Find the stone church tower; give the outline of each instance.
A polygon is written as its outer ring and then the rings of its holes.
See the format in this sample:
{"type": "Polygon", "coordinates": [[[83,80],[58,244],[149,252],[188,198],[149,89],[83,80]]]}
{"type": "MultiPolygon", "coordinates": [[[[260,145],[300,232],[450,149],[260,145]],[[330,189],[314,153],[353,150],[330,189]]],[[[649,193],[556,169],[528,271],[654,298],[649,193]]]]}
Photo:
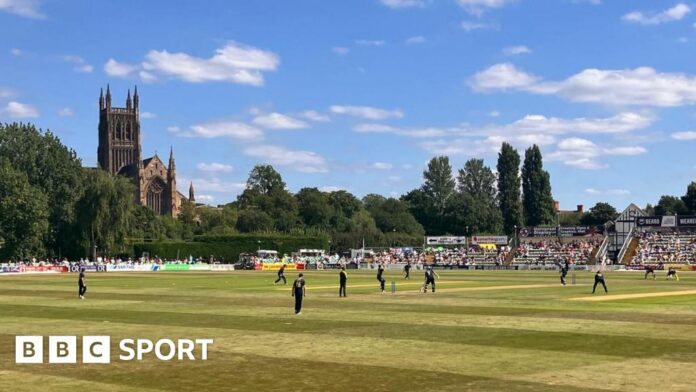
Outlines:
{"type": "Polygon", "coordinates": [[[173,149],[171,149],[167,167],[157,155],[153,157],[142,160],[140,123],[139,114],[139,97],[136,85],[132,101],[129,89],[125,107],[113,107],[110,88],[107,84],[106,98],[101,90],[99,100],[99,134],[98,161],[100,168],[114,174],[122,175],[132,179],[136,186],[134,198],[137,204],[144,205],[161,214],[176,217],[180,211],[181,201],[186,198],[176,190],[176,170],[173,149]]]}

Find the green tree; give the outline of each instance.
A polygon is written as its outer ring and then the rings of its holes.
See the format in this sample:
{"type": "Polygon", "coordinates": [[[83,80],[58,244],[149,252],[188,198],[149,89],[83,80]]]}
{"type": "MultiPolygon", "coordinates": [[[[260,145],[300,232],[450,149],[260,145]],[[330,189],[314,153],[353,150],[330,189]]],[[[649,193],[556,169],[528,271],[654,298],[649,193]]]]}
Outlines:
{"type": "Polygon", "coordinates": [[[299,210],[299,214],[306,227],[310,227],[323,229],[328,228],[329,221],[333,213],[333,209],[329,203],[328,195],[320,191],[316,188],[302,188],[296,195],[297,202],[299,210]]]}
{"type": "Polygon", "coordinates": [[[554,201],[551,193],[550,176],[543,168],[542,156],[540,150],[536,144],[525,151],[525,157],[522,169],[523,209],[526,224],[530,226],[537,226],[554,222],[554,201]]]}
{"type": "MultiPolygon", "coordinates": [[[[268,165],[263,166],[257,165],[250,173],[247,183],[247,187],[237,199],[236,206],[239,210],[240,216],[242,211],[249,209],[254,209],[262,211],[272,219],[272,225],[268,230],[273,229],[277,231],[288,232],[302,225],[298,216],[298,207],[296,198],[289,192],[288,192],[280,174],[274,170],[272,166],[268,165]]],[[[247,222],[243,222],[242,226],[247,227],[247,222]]]]}
{"type": "Polygon", "coordinates": [[[674,215],[679,214],[681,215],[688,214],[688,210],[681,198],[675,196],[663,195],[659,200],[657,204],[654,209],[655,215],[661,216],[668,215],[674,215]]]}
{"type": "Polygon", "coordinates": [[[87,169],[85,193],[77,202],[77,222],[82,232],[83,237],[89,244],[92,256],[92,260],[96,260],[97,248],[101,249],[104,254],[113,254],[116,250],[123,251],[122,246],[131,229],[132,218],[133,200],[135,189],[132,183],[124,177],[112,175],[99,169],[87,169]]]}
{"type": "Polygon", "coordinates": [[[462,193],[467,193],[476,198],[488,200],[493,204],[497,195],[496,186],[496,179],[495,175],[490,168],[485,165],[483,159],[470,159],[465,164],[463,168],[458,171],[458,190],[462,193]]]}
{"type": "Polygon", "coordinates": [[[232,206],[228,205],[221,208],[216,208],[204,206],[197,207],[196,210],[198,224],[195,233],[199,235],[204,234],[224,235],[235,234],[236,232],[235,227],[238,216],[237,210],[232,206]]]}
{"type": "Polygon", "coordinates": [[[426,233],[430,235],[435,235],[446,234],[437,215],[437,212],[430,199],[422,188],[418,188],[409,192],[401,197],[401,200],[407,204],[409,210],[416,220],[423,226],[426,233]]]}
{"type": "Polygon", "coordinates": [[[286,189],[286,185],[281,176],[271,165],[256,165],[251,171],[248,178],[246,188],[255,191],[260,194],[266,194],[279,189],[284,190],[286,189]]]}
{"type": "Polygon", "coordinates": [[[681,198],[684,205],[690,214],[696,214],[696,182],[691,182],[687,188],[686,194],[681,198]]]}
{"type": "Polygon", "coordinates": [[[368,194],[363,197],[362,202],[364,208],[368,211],[373,211],[378,209],[386,200],[384,196],[376,194],[368,194]]]}
{"type": "MultiPolygon", "coordinates": [[[[457,217],[454,221],[456,225],[468,226],[472,234],[488,233],[497,234],[502,230],[502,217],[498,203],[496,185],[496,176],[489,167],[485,166],[483,160],[477,159],[471,159],[465,163],[464,168],[459,170],[458,183],[459,193],[465,197],[458,197],[456,211],[452,214],[457,217]]],[[[461,232],[461,227],[451,227],[450,232],[461,232]]]]}
{"type": "Polygon", "coordinates": [[[42,241],[43,237],[47,234],[49,225],[49,209],[47,197],[43,192],[30,184],[26,174],[13,169],[8,161],[4,159],[0,162],[0,261],[16,257],[44,256],[45,251],[42,241]]]}
{"type": "Polygon", "coordinates": [[[240,211],[236,224],[236,228],[241,232],[247,233],[252,232],[265,232],[270,231],[273,227],[273,220],[266,212],[253,208],[240,211]]]}
{"type": "Polygon", "coordinates": [[[522,224],[522,208],[520,190],[520,179],[519,175],[520,157],[517,151],[509,143],[503,143],[500,151],[498,155],[497,167],[498,175],[498,193],[501,213],[503,218],[503,227],[506,234],[510,235],[514,234],[514,226],[520,227],[522,224]]]}
{"type": "Polygon", "coordinates": [[[433,157],[429,162],[427,168],[423,173],[424,180],[423,189],[425,195],[429,198],[432,205],[437,213],[440,225],[443,226],[446,212],[450,198],[455,194],[455,181],[453,177],[452,170],[448,157],[444,156],[433,157]]]}
{"type": "Polygon", "coordinates": [[[580,223],[584,225],[601,225],[607,222],[615,219],[619,215],[615,208],[608,203],[602,202],[598,202],[586,213],[581,217],[580,223]]]}
{"type": "Polygon", "coordinates": [[[332,211],[329,224],[333,231],[338,232],[350,231],[350,220],[354,214],[362,208],[360,200],[350,193],[344,190],[329,192],[328,199],[332,211]]]}
{"type": "Polygon", "coordinates": [[[83,250],[80,240],[79,229],[75,224],[77,200],[81,197],[85,184],[82,165],[75,152],[62,144],[58,138],[49,131],[44,132],[29,124],[0,124],[0,157],[7,159],[14,170],[24,173],[27,177],[29,184],[49,196],[51,201],[48,206],[49,220],[49,229],[42,239],[49,255],[78,257],[82,255],[83,250]]]}
{"type": "Polygon", "coordinates": [[[395,198],[385,199],[380,205],[372,204],[371,206],[372,210],[368,210],[370,214],[374,219],[377,226],[382,232],[387,233],[397,232],[422,235],[425,232],[423,228],[410,213],[408,209],[408,205],[395,198]]]}

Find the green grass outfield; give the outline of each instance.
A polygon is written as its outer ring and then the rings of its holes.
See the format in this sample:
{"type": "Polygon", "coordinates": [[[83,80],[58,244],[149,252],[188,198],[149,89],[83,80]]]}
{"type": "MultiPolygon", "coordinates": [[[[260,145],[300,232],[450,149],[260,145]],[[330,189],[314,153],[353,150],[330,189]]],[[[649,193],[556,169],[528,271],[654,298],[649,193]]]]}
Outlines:
{"type": "MultiPolygon", "coordinates": [[[[404,281],[398,271],[387,271],[387,281],[397,281],[397,295],[379,294],[374,272],[349,271],[348,299],[337,298],[338,271],[334,271],[306,272],[308,288],[302,316],[293,316],[290,288],[274,286],[275,273],[247,271],[211,273],[88,273],[87,300],[77,300],[76,275],[0,276],[0,391],[401,391],[601,391],[695,391],[696,379],[696,273],[680,273],[681,282],[666,281],[663,271],[656,281],[643,279],[642,273],[616,272],[606,274],[610,295],[662,293],[679,291],[681,295],[633,297],[594,302],[583,299],[591,292],[592,273],[578,272],[576,286],[561,287],[556,272],[468,271],[440,272],[438,294],[418,294],[423,272],[414,270],[412,281],[404,281]],[[113,363],[106,365],[18,365],[14,363],[14,335],[111,335],[113,363]],[[160,362],[151,358],[142,362],[118,362],[117,342],[123,338],[181,338],[214,338],[207,362],[160,362]]],[[[286,274],[291,281],[296,272],[286,274]]]]}

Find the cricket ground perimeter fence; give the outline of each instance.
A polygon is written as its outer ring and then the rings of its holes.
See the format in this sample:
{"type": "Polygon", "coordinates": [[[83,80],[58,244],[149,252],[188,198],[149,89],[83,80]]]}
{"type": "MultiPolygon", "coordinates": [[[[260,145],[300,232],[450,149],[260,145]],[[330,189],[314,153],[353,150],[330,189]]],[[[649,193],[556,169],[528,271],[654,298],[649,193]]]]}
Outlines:
{"type": "Polygon", "coordinates": [[[122,264],[96,264],[82,265],[78,264],[64,265],[41,265],[37,266],[27,265],[0,265],[0,276],[5,275],[40,274],[51,274],[78,273],[81,269],[91,273],[128,272],[167,272],[205,271],[214,272],[235,271],[235,266],[231,264],[212,264],[202,263],[190,264],[174,263],[152,264],[122,264]]]}

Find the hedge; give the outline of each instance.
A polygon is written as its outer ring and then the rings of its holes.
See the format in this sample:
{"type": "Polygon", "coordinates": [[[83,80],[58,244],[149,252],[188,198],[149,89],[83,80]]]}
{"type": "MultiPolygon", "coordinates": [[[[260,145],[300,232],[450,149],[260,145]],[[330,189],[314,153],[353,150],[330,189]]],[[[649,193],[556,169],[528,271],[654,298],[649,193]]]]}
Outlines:
{"type": "Polygon", "coordinates": [[[172,259],[177,257],[185,259],[189,256],[206,258],[213,256],[218,259],[222,258],[229,262],[236,262],[241,253],[255,253],[258,249],[275,250],[280,254],[290,254],[301,249],[328,249],[329,236],[295,236],[278,234],[256,235],[236,235],[214,236],[207,235],[194,237],[194,241],[158,242],[137,243],[133,245],[135,256],[140,257],[144,252],[148,252],[151,257],[158,256],[162,258],[172,259]]]}

